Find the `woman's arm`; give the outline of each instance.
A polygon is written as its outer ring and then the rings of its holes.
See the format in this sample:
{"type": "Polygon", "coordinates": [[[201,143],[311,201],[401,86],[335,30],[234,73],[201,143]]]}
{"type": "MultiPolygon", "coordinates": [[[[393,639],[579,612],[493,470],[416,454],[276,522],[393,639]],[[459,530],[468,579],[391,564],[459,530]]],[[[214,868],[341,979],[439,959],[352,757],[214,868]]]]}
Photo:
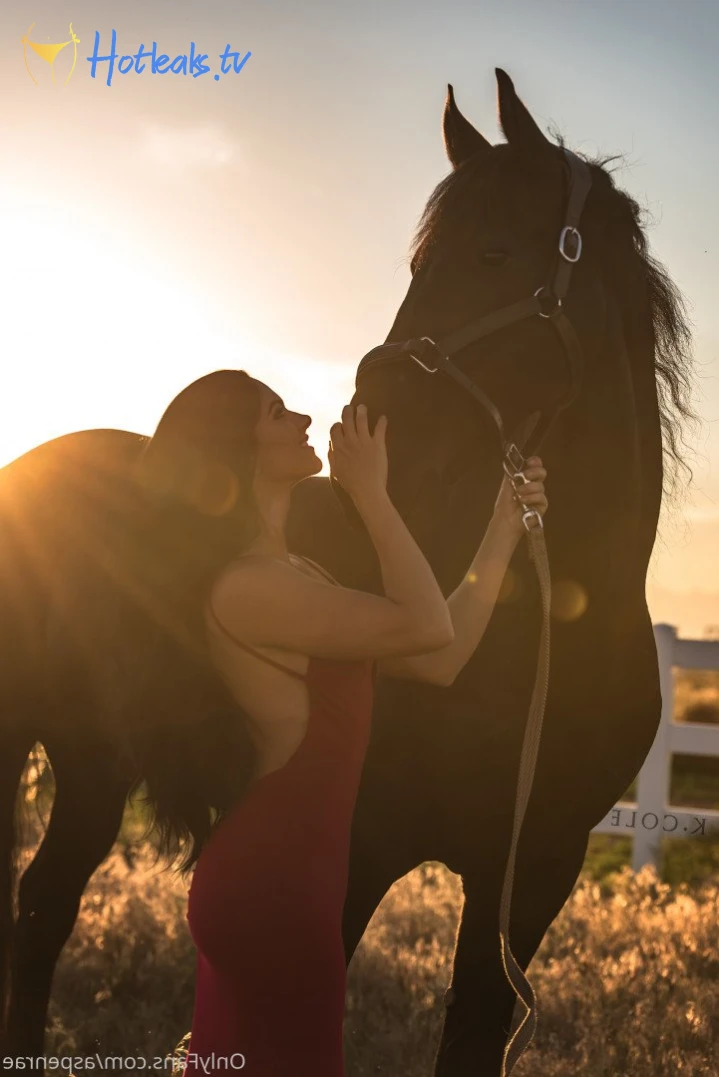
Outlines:
{"type": "Polygon", "coordinates": [[[453,638],[452,622],[445,599],[426,560],[385,492],[358,501],[358,507],[378,554],[385,588],[385,597],[341,587],[332,587],[313,579],[284,562],[261,556],[244,558],[230,566],[214,584],[211,599],[216,616],[229,632],[250,645],[273,646],[297,653],[326,658],[374,658],[413,654],[446,646],[453,638]]]}
{"type": "Polygon", "coordinates": [[[430,566],[386,492],[385,418],[379,420],[374,436],[369,434],[366,409],[359,407],[356,421],[348,407],[343,410],[343,422],[332,427],[333,447],[330,456],[331,469],[352,496],[376,550],[381,567],[385,596],[321,584],[290,565],[267,557],[244,558],[227,569],[214,586],[212,598],[216,615],[232,634],[250,644],[274,646],[308,655],[332,658],[376,658],[425,652],[446,646],[453,638],[451,615],[430,566]]]}
{"type": "MultiPolygon", "coordinates": [[[[416,679],[442,686],[450,686],[475,651],[481,640],[491,617],[501,585],[515,549],[525,529],[521,519],[522,510],[512,496],[512,489],[508,479],[504,477],[493,516],[482,541],[462,581],[447,600],[454,631],[454,638],[448,645],[429,654],[385,659],[378,664],[379,676],[416,679]]],[[[536,509],[543,515],[547,505],[543,482],[546,472],[537,456],[527,462],[526,477],[531,480],[524,488],[520,499],[536,509]]]]}
{"type": "Polygon", "coordinates": [[[462,581],[447,600],[454,631],[454,640],[443,648],[432,653],[400,658],[383,659],[378,666],[378,675],[422,680],[442,686],[450,686],[478,646],[492,614],[501,585],[518,540],[498,526],[493,518],[477,551],[462,581]]]}

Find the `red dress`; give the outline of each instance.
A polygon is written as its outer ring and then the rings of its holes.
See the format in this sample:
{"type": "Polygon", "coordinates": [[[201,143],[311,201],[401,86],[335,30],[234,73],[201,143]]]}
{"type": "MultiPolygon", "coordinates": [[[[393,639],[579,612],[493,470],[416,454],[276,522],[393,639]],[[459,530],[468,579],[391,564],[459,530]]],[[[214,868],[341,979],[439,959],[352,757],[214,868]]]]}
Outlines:
{"type": "MultiPolygon", "coordinates": [[[[198,857],[189,893],[187,920],[197,952],[194,1013],[185,1074],[213,1075],[237,1072],[253,1077],[344,1077],[343,1039],[346,969],[341,927],[348,877],[350,828],[362,767],[369,739],[373,696],[373,663],[368,660],[333,660],[310,657],[306,678],[310,706],[306,736],[287,764],[256,781],[237,805],[216,827],[198,857]]],[[[297,677],[304,676],[254,651],[257,656],[297,677]]]]}

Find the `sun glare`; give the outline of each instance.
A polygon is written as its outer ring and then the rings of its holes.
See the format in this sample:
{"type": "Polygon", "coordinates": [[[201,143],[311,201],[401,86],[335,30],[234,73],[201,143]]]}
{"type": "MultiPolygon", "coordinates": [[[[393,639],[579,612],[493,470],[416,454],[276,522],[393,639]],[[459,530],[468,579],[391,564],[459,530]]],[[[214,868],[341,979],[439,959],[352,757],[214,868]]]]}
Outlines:
{"type": "Polygon", "coordinates": [[[354,366],[300,356],[277,355],[245,335],[236,341],[217,328],[218,320],[184,281],[175,280],[169,267],[150,263],[140,243],[90,211],[4,190],[0,190],[0,222],[4,243],[1,283],[7,318],[3,333],[4,364],[0,400],[0,466],[43,441],[70,431],[98,427],[118,427],[150,434],[168,402],[184,385],[212,369],[238,367],[267,382],[284,397],[288,407],[312,414],[311,440],[324,463],[329,430],[353,390],[354,366]]]}

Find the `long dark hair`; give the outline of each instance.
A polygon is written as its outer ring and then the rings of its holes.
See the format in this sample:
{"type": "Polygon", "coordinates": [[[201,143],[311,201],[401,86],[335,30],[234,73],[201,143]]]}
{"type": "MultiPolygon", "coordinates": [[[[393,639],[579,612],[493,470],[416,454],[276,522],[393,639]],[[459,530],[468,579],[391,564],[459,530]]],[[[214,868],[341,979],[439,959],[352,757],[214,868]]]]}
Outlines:
{"type": "Polygon", "coordinates": [[[200,378],[181,391],[168,406],[138,462],[135,476],[138,498],[130,548],[129,583],[143,641],[143,662],[139,677],[133,676],[134,705],[128,709],[137,725],[133,737],[139,770],[132,792],[143,781],[150,818],[144,838],[155,832],[158,856],[173,862],[185,852],[178,870],[184,874],[194,865],[209,834],[246,789],[257,757],[243,713],[209,659],[203,610],[213,582],[226,564],[248,547],[261,531],[261,519],[252,488],[256,454],[254,430],[260,411],[259,387],[245,371],[219,370],[200,378]]]}

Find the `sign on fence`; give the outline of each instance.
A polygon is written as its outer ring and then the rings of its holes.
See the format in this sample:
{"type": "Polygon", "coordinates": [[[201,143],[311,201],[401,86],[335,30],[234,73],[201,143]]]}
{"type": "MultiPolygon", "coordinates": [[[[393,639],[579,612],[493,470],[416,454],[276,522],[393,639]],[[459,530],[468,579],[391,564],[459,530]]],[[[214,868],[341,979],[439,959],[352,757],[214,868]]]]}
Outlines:
{"type": "Polygon", "coordinates": [[[719,811],[669,805],[672,754],[677,753],[706,756],[719,756],[719,725],[674,721],[674,700],[673,667],[688,669],[719,670],[719,640],[678,639],[675,627],[667,624],[656,624],[654,630],[659,665],[662,709],[659,727],[655,739],[638,776],[636,803],[619,802],[591,832],[629,836],[633,839],[632,867],[635,872],[648,863],[661,870],[661,837],[691,837],[719,831],[719,811]]]}

